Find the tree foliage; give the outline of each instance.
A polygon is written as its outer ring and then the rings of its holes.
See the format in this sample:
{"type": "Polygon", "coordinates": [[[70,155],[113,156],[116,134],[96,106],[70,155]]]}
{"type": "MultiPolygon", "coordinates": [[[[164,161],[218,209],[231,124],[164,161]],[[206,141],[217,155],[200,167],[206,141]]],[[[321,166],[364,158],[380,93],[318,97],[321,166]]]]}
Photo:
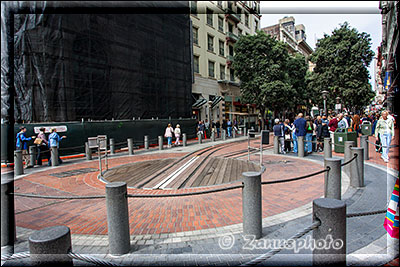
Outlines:
{"type": "Polygon", "coordinates": [[[288,105],[293,105],[293,95],[297,92],[293,89],[293,85],[289,80],[289,76],[288,67],[291,60],[288,54],[286,46],[283,42],[278,41],[261,31],[258,31],[256,35],[249,35],[243,36],[239,39],[234,48],[235,52],[233,67],[241,82],[240,86],[242,95],[243,102],[255,104],[260,111],[264,119],[266,109],[269,108],[278,111],[286,109],[288,105]]]}
{"type": "Polygon", "coordinates": [[[358,110],[369,104],[374,94],[369,83],[369,77],[368,68],[373,58],[374,54],[371,48],[371,40],[370,35],[364,32],[360,33],[354,28],[351,28],[347,22],[345,22],[333,31],[331,35],[324,34],[324,38],[317,41],[315,52],[312,54],[310,59],[316,66],[313,73],[307,78],[309,91],[315,95],[313,101],[317,104],[322,105],[321,91],[326,90],[330,93],[327,100],[328,106],[333,107],[336,97],[340,97],[342,105],[348,109],[353,110],[358,110]]]}

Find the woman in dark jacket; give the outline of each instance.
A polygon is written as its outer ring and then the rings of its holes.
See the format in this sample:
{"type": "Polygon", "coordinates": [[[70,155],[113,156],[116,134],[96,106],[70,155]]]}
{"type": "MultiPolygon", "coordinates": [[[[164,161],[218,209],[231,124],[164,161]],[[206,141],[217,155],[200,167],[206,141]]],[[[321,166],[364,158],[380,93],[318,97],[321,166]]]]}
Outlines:
{"type": "Polygon", "coordinates": [[[317,150],[318,152],[322,152],[324,148],[324,138],[326,138],[330,137],[328,126],[325,122],[324,124],[321,119],[318,119],[317,124],[317,141],[318,139],[317,150]]]}

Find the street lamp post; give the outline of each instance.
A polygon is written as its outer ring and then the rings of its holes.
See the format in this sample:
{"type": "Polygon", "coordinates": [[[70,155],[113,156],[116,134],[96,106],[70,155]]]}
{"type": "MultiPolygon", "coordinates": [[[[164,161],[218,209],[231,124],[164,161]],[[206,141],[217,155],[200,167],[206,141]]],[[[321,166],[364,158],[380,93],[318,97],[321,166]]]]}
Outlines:
{"type": "Polygon", "coordinates": [[[326,103],[328,94],[329,92],[325,90],[323,92],[322,90],[322,94],[324,103],[324,114],[327,115],[327,107],[326,103]]]}
{"type": "Polygon", "coordinates": [[[249,120],[250,116],[250,104],[247,104],[247,108],[248,116],[247,121],[248,127],[245,128],[250,129],[250,118],[249,120]]]}
{"type": "Polygon", "coordinates": [[[336,97],[336,113],[340,113],[341,109],[341,105],[340,102],[341,98],[340,97],[336,97]]]}

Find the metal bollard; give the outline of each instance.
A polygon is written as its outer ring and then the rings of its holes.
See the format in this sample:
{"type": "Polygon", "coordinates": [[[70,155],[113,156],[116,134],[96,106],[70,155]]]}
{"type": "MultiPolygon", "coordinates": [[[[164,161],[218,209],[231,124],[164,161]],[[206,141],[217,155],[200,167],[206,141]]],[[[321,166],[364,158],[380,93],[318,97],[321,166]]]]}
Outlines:
{"type": "Polygon", "coordinates": [[[3,247],[6,248],[7,252],[13,254],[14,252],[14,246],[16,233],[15,230],[15,212],[14,195],[12,194],[14,191],[14,177],[6,175],[1,175],[1,239],[2,255],[3,253],[3,247]]]}
{"type": "Polygon", "coordinates": [[[128,147],[128,151],[129,155],[134,155],[133,142],[133,138],[129,138],[127,139],[128,147]]]}
{"type": "Polygon", "coordinates": [[[14,174],[16,175],[20,175],[24,174],[24,170],[22,156],[22,152],[21,150],[18,150],[14,151],[14,174]]]}
{"type": "Polygon", "coordinates": [[[261,172],[245,172],[241,174],[244,176],[243,182],[244,186],[242,191],[243,211],[243,235],[253,235],[257,239],[262,238],[262,206],[261,199],[262,201],[261,192],[261,172]]]}
{"type": "Polygon", "coordinates": [[[298,156],[300,157],[304,157],[305,152],[304,149],[304,136],[300,136],[296,137],[298,138],[298,156]]]}
{"type": "Polygon", "coordinates": [[[92,160],[92,152],[90,147],[89,149],[89,145],[88,142],[85,142],[85,147],[86,159],[88,160],[92,160]]]}
{"type": "Polygon", "coordinates": [[[364,158],[364,153],[363,148],[356,147],[352,147],[351,150],[351,155],[353,158],[355,154],[357,154],[357,158],[350,164],[351,169],[350,173],[350,185],[354,187],[364,187],[364,161],[363,156],[364,158]]]}
{"type": "Polygon", "coordinates": [[[198,139],[198,144],[202,144],[202,135],[199,131],[197,135],[198,139]]]}
{"type": "Polygon", "coordinates": [[[187,145],[187,138],[186,133],[183,133],[183,147],[186,147],[187,145]]]}
{"type": "Polygon", "coordinates": [[[58,147],[56,146],[52,146],[51,149],[51,162],[52,166],[57,166],[59,165],[58,154],[58,147]]]}
{"type": "Polygon", "coordinates": [[[341,160],[339,159],[329,158],[325,158],[324,161],[324,165],[325,169],[329,166],[330,170],[324,174],[324,183],[325,187],[324,188],[324,196],[325,198],[329,198],[341,200],[341,160]]]}
{"type": "Polygon", "coordinates": [[[364,135],[360,136],[360,148],[361,146],[364,150],[364,160],[369,160],[369,145],[367,141],[368,141],[369,136],[367,135],[364,135]]]}
{"type": "Polygon", "coordinates": [[[332,143],[331,138],[324,138],[324,156],[325,160],[327,158],[332,158],[332,143]]]}
{"type": "Polygon", "coordinates": [[[114,138],[110,138],[109,143],[110,141],[110,154],[113,155],[115,154],[115,142],[114,138]]]}
{"type": "Polygon", "coordinates": [[[278,136],[274,136],[274,142],[273,153],[275,154],[279,154],[279,138],[278,136]]]}
{"type": "Polygon", "coordinates": [[[144,137],[144,147],[147,151],[149,148],[149,137],[150,136],[146,135],[144,137]]]}
{"type": "Polygon", "coordinates": [[[29,166],[34,167],[36,164],[36,146],[29,146],[29,151],[30,161],[29,166]]]}
{"type": "Polygon", "coordinates": [[[338,265],[341,266],[346,266],[346,203],[341,200],[326,198],[321,198],[313,200],[313,222],[320,221],[321,225],[313,231],[313,240],[315,243],[315,247],[313,250],[313,266],[327,266],[325,265],[334,266],[338,265]]]}
{"type": "Polygon", "coordinates": [[[52,227],[48,227],[35,232],[29,237],[29,247],[30,257],[32,265],[51,266],[73,266],[73,261],[67,254],[72,251],[71,235],[69,227],[63,226],[54,226],[52,227]]]}
{"type": "Polygon", "coordinates": [[[222,140],[224,140],[225,142],[226,138],[226,131],[224,128],[222,131],[222,140]]]}
{"type": "MultiPolygon", "coordinates": [[[[344,162],[345,162],[349,161],[352,157],[351,148],[355,146],[355,142],[353,141],[345,141],[344,148],[344,162]]],[[[347,165],[343,166],[343,168],[344,173],[346,173],[350,178],[351,172],[351,165],[347,165]]]]}
{"type": "Polygon", "coordinates": [[[127,184],[124,182],[115,182],[106,184],[106,201],[107,213],[108,233],[109,249],[109,253],[113,255],[120,255],[128,253],[130,249],[129,215],[128,210],[128,201],[126,196],[127,192],[127,184]]]}
{"type": "Polygon", "coordinates": [[[215,132],[212,132],[211,134],[211,138],[212,142],[215,142],[215,132]]]}
{"type": "Polygon", "coordinates": [[[158,138],[159,150],[163,150],[163,137],[162,136],[158,136],[158,138]]]}

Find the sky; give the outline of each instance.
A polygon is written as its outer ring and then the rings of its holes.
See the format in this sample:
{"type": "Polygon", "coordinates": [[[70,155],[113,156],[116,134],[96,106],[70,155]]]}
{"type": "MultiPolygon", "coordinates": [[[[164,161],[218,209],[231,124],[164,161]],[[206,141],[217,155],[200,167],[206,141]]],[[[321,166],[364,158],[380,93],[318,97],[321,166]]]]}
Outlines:
{"type": "MultiPolygon", "coordinates": [[[[331,35],[333,30],[340,27],[345,21],[349,22],[350,27],[355,28],[360,32],[365,32],[369,34],[372,40],[371,48],[374,52],[376,57],[377,52],[377,48],[380,44],[382,40],[382,31],[381,16],[379,8],[379,1],[261,1],[261,28],[273,25],[278,24],[280,19],[286,16],[293,16],[295,19],[295,24],[304,24],[307,38],[307,43],[314,49],[318,39],[323,38],[324,33],[331,35]]],[[[373,90],[375,86],[372,78],[374,75],[374,62],[372,61],[369,68],[371,78],[370,80],[373,90]]]]}

